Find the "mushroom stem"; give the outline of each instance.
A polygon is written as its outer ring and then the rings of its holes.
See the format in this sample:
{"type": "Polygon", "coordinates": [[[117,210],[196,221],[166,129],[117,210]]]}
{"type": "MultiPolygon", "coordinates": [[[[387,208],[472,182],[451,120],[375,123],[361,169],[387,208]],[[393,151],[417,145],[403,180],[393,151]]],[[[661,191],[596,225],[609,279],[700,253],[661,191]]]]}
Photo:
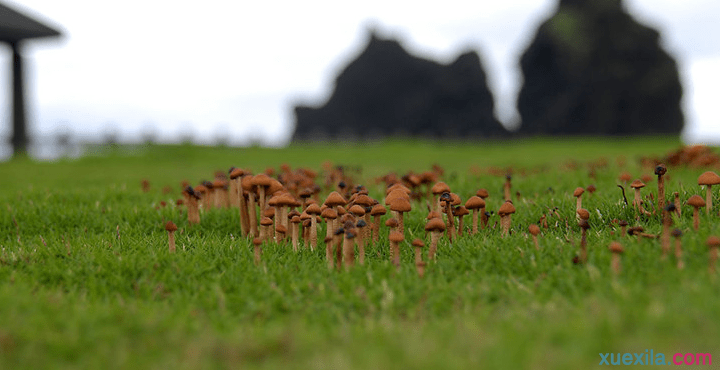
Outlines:
{"type": "Polygon", "coordinates": [[[587,235],[586,228],[581,228],[581,238],[580,249],[581,247],[580,256],[580,260],[584,265],[587,261],[587,238],[586,240],[587,235]]]}
{"type": "Polygon", "coordinates": [[[258,237],[257,237],[253,239],[254,249],[254,262],[256,266],[261,264],[261,248],[260,246],[263,240],[258,237]]]}
{"type": "Polygon", "coordinates": [[[634,195],[634,199],[633,204],[634,205],[636,209],[640,209],[641,205],[641,199],[640,188],[635,188],[634,191],[635,191],[634,195]]]}
{"type": "Polygon", "coordinates": [[[699,227],[699,208],[697,207],[693,207],[693,227],[695,231],[697,231],[699,227]]]}
{"type": "Polygon", "coordinates": [[[531,235],[535,246],[536,250],[539,250],[539,244],[538,239],[536,235],[531,235]]]}
{"type": "Polygon", "coordinates": [[[176,245],[175,240],[174,231],[168,231],[169,247],[169,251],[170,253],[174,253],[176,250],[176,245]]]}
{"type": "Polygon", "coordinates": [[[311,251],[314,251],[317,247],[317,220],[315,215],[311,215],[310,237],[310,245],[311,251]]]}
{"type": "Polygon", "coordinates": [[[662,252],[661,259],[665,259],[670,250],[670,240],[671,234],[670,227],[672,223],[672,219],[670,217],[669,212],[664,210],[663,212],[662,233],[661,238],[662,252]]]}
{"type": "Polygon", "coordinates": [[[364,238],[360,235],[357,239],[358,253],[358,261],[360,265],[364,265],[365,255],[365,245],[364,238]]]}
{"type": "Polygon", "coordinates": [[[400,264],[400,253],[399,242],[394,241],[390,241],[391,248],[392,260],[393,265],[399,268],[400,264]]]}
{"type": "Polygon", "coordinates": [[[415,251],[415,261],[416,265],[421,262],[422,262],[422,247],[420,246],[416,246],[414,247],[415,251]]]}
{"type": "Polygon", "coordinates": [[[327,264],[328,266],[328,270],[333,270],[334,266],[334,249],[333,251],[334,242],[337,237],[327,237],[326,239],[325,237],[326,257],[327,264]]]}
{"type": "Polygon", "coordinates": [[[247,206],[249,217],[249,221],[250,231],[249,236],[253,238],[258,236],[258,232],[256,207],[255,196],[254,192],[250,191],[248,194],[248,202],[247,206]]]}
{"type": "Polygon", "coordinates": [[[247,205],[243,191],[241,186],[237,184],[238,198],[239,212],[241,231],[243,236],[247,236],[249,233],[249,215],[247,205]]]}
{"type": "MultiPolygon", "coordinates": [[[[580,195],[576,197],[576,211],[582,208],[582,195],[580,195]]],[[[580,216],[575,215],[578,217],[580,216]]]]}
{"type": "Polygon", "coordinates": [[[396,217],[398,220],[398,225],[396,229],[397,230],[404,235],[404,221],[403,212],[395,211],[396,217]]]}
{"type": "Polygon", "coordinates": [[[613,252],[612,254],[611,267],[615,275],[619,275],[621,271],[621,265],[620,254],[618,253],[613,252]]]}
{"type": "Polygon", "coordinates": [[[265,194],[265,186],[258,186],[258,191],[259,195],[258,199],[259,207],[261,212],[265,210],[266,203],[265,194]]]}
{"type": "Polygon", "coordinates": [[[478,215],[479,209],[475,208],[477,209],[473,209],[472,220],[473,227],[472,228],[472,233],[473,235],[477,233],[478,231],[478,215]]]}
{"type": "Polygon", "coordinates": [[[458,225],[458,237],[460,237],[463,235],[464,221],[464,216],[458,216],[459,220],[458,225]]]}
{"type": "Polygon", "coordinates": [[[501,220],[502,232],[501,236],[504,237],[509,234],[509,230],[511,226],[511,216],[512,215],[509,214],[505,215],[501,215],[501,220]]]}
{"type": "Polygon", "coordinates": [[[664,209],[665,205],[665,196],[664,179],[662,175],[658,175],[658,210],[661,211],[664,209]]]}
{"type": "Polygon", "coordinates": [[[447,225],[446,230],[448,237],[451,242],[453,241],[455,229],[454,222],[454,217],[452,212],[451,203],[450,201],[446,201],[445,204],[445,212],[447,216],[447,225]]]}
{"type": "Polygon", "coordinates": [[[679,192],[674,192],[674,203],[676,206],[676,214],[678,218],[681,217],[681,212],[680,201],[679,192]]]}
{"type": "Polygon", "coordinates": [[[438,240],[439,240],[442,233],[442,231],[431,231],[431,241],[428,253],[428,259],[430,260],[434,260],[437,249],[438,240]]]}
{"type": "Polygon", "coordinates": [[[377,242],[379,238],[378,233],[379,235],[379,231],[381,220],[382,215],[377,215],[373,216],[373,222],[371,227],[373,235],[372,238],[374,242],[377,242]]]}
{"type": "Polygon", "coordinates": [[[677,267],[680,271],[684,268],[684,264],[682,260],[682,246],[681,239],[680,237],[676,237],[675,244],[675,255],[677,262],[677,267]]]}
{"type": "Polygon", "coordinates": [[[185,198],[188,214],[188,224],[200,224],[199,208],[197,199],[193,195],[185,198]]]}
{"type": "Polygon", "coordinates": [[[299,248],[298,243],[299,245],[299,223],[293,222],[292,223],[292,244],[293,250],[294,252],[298,252],[299,248]]]}
{"type": "Polygon", "coordinates": [[[712,211],[712,196],[711,189],[712,185],[706,185],[706,212],[709,216],[711,209],[712,211]]]}
{"type": "Polygon", "coordinates": [[[343,260],[345,268],[347,269],[351,268],[354,264],[354,237],[352,233],[348,232],[349,233],[345,233],[345,236],[343,244],[343,260]]]}

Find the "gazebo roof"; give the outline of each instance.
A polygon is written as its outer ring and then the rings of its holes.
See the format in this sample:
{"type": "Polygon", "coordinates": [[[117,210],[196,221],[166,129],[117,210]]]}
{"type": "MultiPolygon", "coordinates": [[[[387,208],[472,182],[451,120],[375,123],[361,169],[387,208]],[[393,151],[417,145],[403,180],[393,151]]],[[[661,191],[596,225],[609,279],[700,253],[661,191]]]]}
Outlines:
{"type": "Polygon", "coordinates": [[[0,42],[8,42],[13,43],[24,39],[61,36],[59,31],[44,24],[3,4],[0,4],[0,42]]]}

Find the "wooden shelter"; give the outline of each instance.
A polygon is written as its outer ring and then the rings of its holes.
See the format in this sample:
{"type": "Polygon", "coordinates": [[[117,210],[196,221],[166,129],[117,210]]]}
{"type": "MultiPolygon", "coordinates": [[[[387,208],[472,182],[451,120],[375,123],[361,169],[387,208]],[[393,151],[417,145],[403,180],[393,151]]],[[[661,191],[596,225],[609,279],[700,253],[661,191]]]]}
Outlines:
{"type": "Polygon", "coordinates": [[[4,4],[0,4],[0,42],[6,43],[11,47],[13,55],[12,60],[12,110],[11,117],[13,129],[12,142],[14,155],[26,153],[28,141],[26,127],[25,100],[23,78],[23,58],[20,52],[22,42],[27,39],[50,37],[57,37],[61,35],[59,31],[11,8],[4,4]]]}

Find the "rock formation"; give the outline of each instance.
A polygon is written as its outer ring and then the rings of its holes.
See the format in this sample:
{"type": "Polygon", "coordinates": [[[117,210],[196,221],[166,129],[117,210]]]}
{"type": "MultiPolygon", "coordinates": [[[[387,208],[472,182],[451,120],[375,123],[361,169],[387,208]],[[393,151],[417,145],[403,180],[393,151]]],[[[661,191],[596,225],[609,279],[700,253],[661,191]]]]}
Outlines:
{"type": "Polygon", "coordinates": [[[356,59],[349,63],[336,78],[335,89],[328,101],[320,107],[295,106],[296,129],[292,140],[307,140],[373,138],[393,135],[438,138],[483,137],[504,135],[506,131],[493,115],[493,98],[486,84],[486,78],[478,55],[474,52],[464,53],[448,65],[412,56],[396,40],[382,39],[371,32],[367,46],[356,59]]]}
{"type": "Polygon", "coordinates": [[[680,104],[682,93],[676,62],[659,46],[659,32],[638,23],[625,11],[621,0],[560,0],[557,12],[540,26],[534,40],[521,57],[521,65],[524,81],[518,100],[518,108],[522,121],[520,132],[524,134],[591,134],[614,135],[645,134],[678,134],[683,127],[684,119],[680,104]]]}

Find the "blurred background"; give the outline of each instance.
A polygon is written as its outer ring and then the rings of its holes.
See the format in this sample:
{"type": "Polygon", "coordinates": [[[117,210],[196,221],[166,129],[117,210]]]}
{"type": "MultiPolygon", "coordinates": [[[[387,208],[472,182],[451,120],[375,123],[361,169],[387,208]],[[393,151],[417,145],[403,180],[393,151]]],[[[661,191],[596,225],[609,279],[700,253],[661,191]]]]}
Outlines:
{"type": "MultiPolygon", "coordinates": [[[[513,133],[521,126],[518,100],[524,80],[519,61],[533,43],[542,24],[558,13],[559,4],[582,6],[583,0],[510,0],[496,2],[450,0],[425,6],[412,1],[370,0],[358,4],[319,0],[264,2],[205,1],[201,4],[189,1],[129,0],[121,2],[29,0],[20,2],[2,0],[4,4],[60,31],[61,37],[26,41],[23,45],[27,124],[31,155],[40,158],[55,158],[59,152],[55,144],[65,145],[64,154],[80,153],[73,144],[84,142],[109,143],[135,143],[144,142],[282,146],[289,143],[295,130],[297,107],[321,107],[333,94],[339,75],[368,49],[371,39],[395,41],[414,58],[431,61],[437,65],[451,65],[464,53],[477,54],[491,97],[490,109],[501,126],[513,133]]],[[[687,143],[720,143],[720,116],[715,91],[720,81],[720,29],[720,2],[709,0],[624,0],[620,6],[638,23],[659,32],[658,45],[675,61],[681,89],[681,136],[687,143]]],[[[0,139],[0,158],[10,158],[12,49],[0,43],[0,139]]],[[[621,45],[625,38],[622,32],[608,36],[621,45]]],[[[620,4],[619,0],[600,0],[596,3],[620,4]]],[[[567,17],[554,27],[568,24],[567,17]]],[[[645,59],[645,53],[631,58],[645,59]]]]}

